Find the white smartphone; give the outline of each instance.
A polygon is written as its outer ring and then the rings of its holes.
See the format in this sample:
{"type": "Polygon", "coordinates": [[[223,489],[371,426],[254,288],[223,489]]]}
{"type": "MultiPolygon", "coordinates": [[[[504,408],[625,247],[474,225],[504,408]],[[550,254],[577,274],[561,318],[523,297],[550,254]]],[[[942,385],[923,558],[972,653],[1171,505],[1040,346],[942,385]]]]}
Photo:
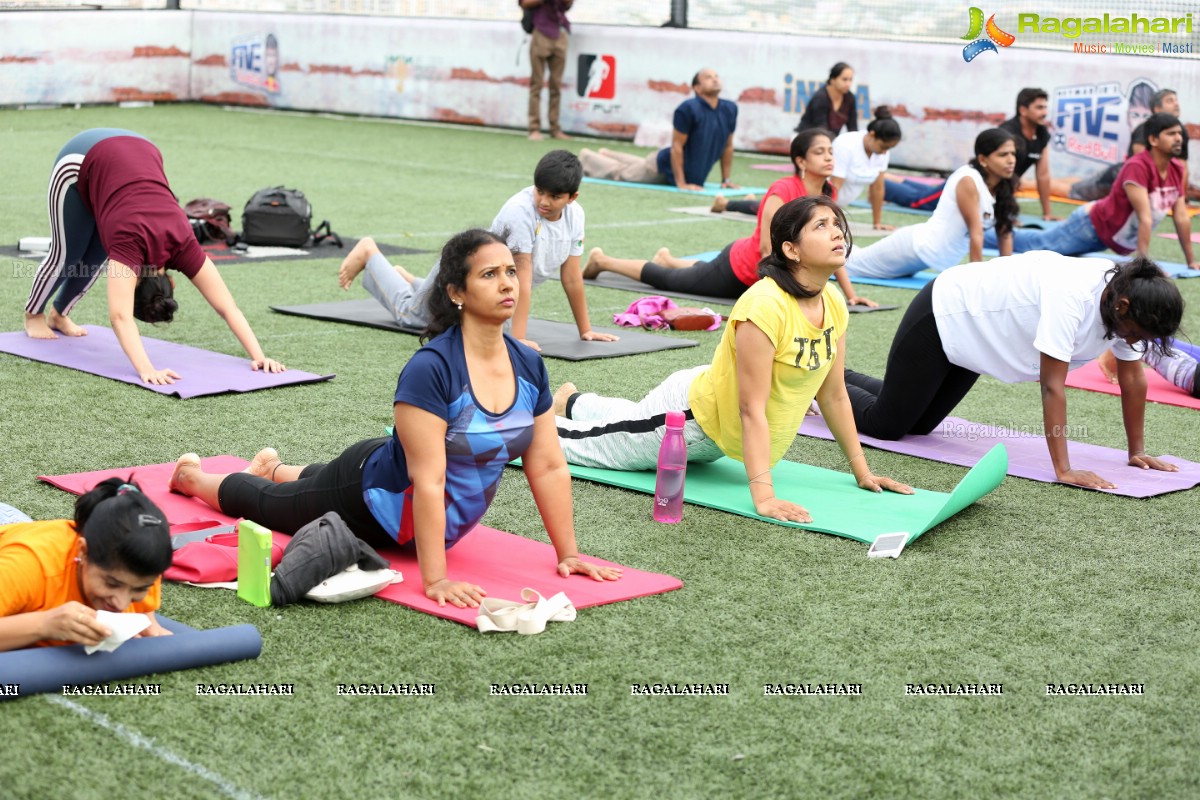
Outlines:
{"type": "Polygon", "coordinates": [[[900,555],[908,540],[910,534],[906,532],[898,532],[894,533],[884,533],[877,536],[868,550],[868,558],[882,558],[887,557],[896,558],[900,555]]]}

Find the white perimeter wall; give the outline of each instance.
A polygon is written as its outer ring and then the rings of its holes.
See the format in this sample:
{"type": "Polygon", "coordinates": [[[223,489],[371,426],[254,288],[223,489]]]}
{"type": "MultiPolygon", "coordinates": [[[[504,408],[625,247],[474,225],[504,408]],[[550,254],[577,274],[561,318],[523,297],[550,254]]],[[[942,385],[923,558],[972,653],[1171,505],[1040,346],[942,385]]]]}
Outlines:
{"type": "MultiPolygon", "coordinates": [[[[894,107],[905,135],[892,163],[950,169],[968,160],[975,134],[1012,114],[1015,95],[1022,86],[1039,86],[1050,92],[1054,174],[1086,174],[1124,152],[1129,130],[1127,94],[1139,81],[1178,89],[1185,119],[1200,119],[1200,70],[1196,61],[1148,56],[1090,55],[1012,47],[964,62],[960,46],[686,30],[577,25],[573,36],[564,83],[562,119],[565,130],[632,139],[638,128],[666,130],[674,107],[689,95],[690,78],[700,67],[713,66],[723,76],[726,98],[739,102],[738,149],[768,152],[785,150],[806,97],[822,83],[831,64],[842,59],[856,67],[860,111],[885,103],[894,107]]],[[[529,72],[528,43],[517,24],[428,19],[165,11],[0,12],[0,105],[189,100],[420,119],[525,127],[529,72]],[[278,46],[278,67],[272,81],[264,51],[270,35],[278,46]]],[[[1200,126],[1193,126],[1192,139],[1200,141],[1200,126]]]]}

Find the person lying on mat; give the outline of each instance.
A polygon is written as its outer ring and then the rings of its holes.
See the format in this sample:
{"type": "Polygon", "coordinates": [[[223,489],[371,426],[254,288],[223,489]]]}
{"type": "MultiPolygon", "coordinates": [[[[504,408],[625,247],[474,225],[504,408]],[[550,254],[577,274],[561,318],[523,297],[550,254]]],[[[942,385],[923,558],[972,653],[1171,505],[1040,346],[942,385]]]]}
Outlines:
{"type": "Polygon", "coordinates": [[[83,336],[88,332],[69,318],[70,312],[103,273],[107,279],[109,318],[119,343],[143,382],[156,385],[171,384],[185,376],[166,365],[154,365],[145,352],[136,322],[170,322],[178,305],[173,296],[173,280],[166,276],[165,269],[177,270],[188,278],[227,325],[249,355],[253,371],[284,372],[283,364],[266,357],[253,331],[211,260],[205,255],[164,174],[162,155],[156,146],[141,135],[123,129],[99,128],[79,133],[62,148],[52,172],[49,187],[51,242],[49,252],[38,268],[25,309],[25,330],[30,337],[54,339],[57,331],[69,336],[83,336]]]}
{"type": "Polygon", "coordinates": [[[448,571],[446,551],[474,528],[493,500],[506,463],[519,456],[558,560],[557,572],[564,577],[577,572],[599,581],[619,579],[621,570],[587,563],[578,553],[573,525],[570,476],[556,437],[547,373],[539,355],[503,332],[517,306],[521,288],[513,255],[499,236],[484,230],[468,230],[450,239],[441,252],[441,265],[428,296],[426,343],[401,371],[394,399],[394,435],[355,443],[328,464],[285,465],[271,447],[258,452],[246,473],[205,474],[195,453],[180,457],[170,483],[171,490],[200,499],[228,515],[245,517],[287,534],[330,511],[337,511],[356,536],[375,546],[415,546],[426,596],[440,604],[475,608],[487,593],[484,587],[455,579],[448,571]]]}
{"type": "MultiPolygon", "coordinates": [[[[677,291],[736,299],[759,280],[759,262],[771,252],[772,219],[783,204],[798,197],[822,195],[837,200],[837,190],[830,181],[834,168],[833,146],[831,134],[823,128],[810,128],[794,137],[789,150],[796,174],[774,181],[758,208],[758,223],[753,234],[727,245],[713,261],[699,261],[674,258],[666,247],[658,250],[653,260],[620,259],[604,254],[600,248],[592,248],[583,272],[584,278],[593,278],[602,272],[609,271],[640,281],[667,293],[677,291]]],[[[835,273],[849,304],[878,305],[874,302],[857,295],[843,268],[839,267],[835,273]]]]}
{"type": "Polygon", "coordinates": [[[1121,255],[1133,253],[1148,255],[1152,232],[1169,212],[1173,215],[1174,227],[1186,262],[1191,269],[1200,269],[1200,262],[1195,259],[1191,238],[1191,225],[1185,191],[1187,168],[1179,159],[1182,145],[1182,126],[1178,117],[1165,113],[1156,113],[1143,124],[1149,148],[1128,159],[1121,168],[1109,194],[1101,200],[1081,206],[1062,224],[1047,230],[1021,229],[1013,234],[1013,251],[1050,250],[1066,255],[1078,255],[1108,248],[1121,255]]]}
{"type": "MultiPolygon", "coordinates": [[[[744,462],[750,493],[758,515],[786,521],[812,522],[803,506],[777,495],[770,470],[786,453],[814,396],[846,457],[851,471],[862,489],[912,494],[911,488],[893,479],[872,474],[860,445],[843,379],[848,314],[845,302],[828,280],[841,267],[852,242],[841,208],[823,194],[790,200],[776,211],[770,228],[772,249],[759,266],[760,279],[736,302],[711,364],[675,372],[639,402],[578,392],[574,384],[565,383],[555,394],[559,440],[568,463],[626,471],[654,468],[668,411],[684,410],[688,418],[684,429],[689,461],[714,461],[725,455],[744,462]]],[[[786,494],[799,497],[804,487],[780,487],[786,494]]]]}
{"type": "Polygon", "coordinates": [[[982,373],[1006,382],[1040,381],[1045,435],[1057,480],[1090,488],[1115,488],[1110,481],[1089,471],[1072,469],[1068,450],[1065,382],[1068,370],[1085,365],[1110,347],[1116,356],[1130,466],[1176,472],[1176,467],[1146,454],[1144,438],[1146,379],[1139,360],[1143,351],[1170,354],[1169,341],[1180,325],[1184,304],[1176,284],[1150,260],[1140,257],[1116,266],[1102,258],[1071,258],[1044,250],[948,268],[922,289],[906,311],[891,347],[885,375],[881,380],[846,369],[845,378],[857,428],[864,433],[886,440],[930,433],[964,397],[982,373]]]}
{"type": "Polygon", "coordinates": [[[76,499],[74,519],[17,523],[0,526],[0,652],[38,645],[73,643],[96,646],[113,632],[97,620],[97,610],[146,614],[152,622],[139,636],[171,635],[154,617],[161,601],[161,574],[171,565],[172,551],[166,515],[133,484],[111,477],[76,499]]]}
{"type": "MultiPolygon", "coordinates": [[[[580,268],[584,230],[584,211],[577,201],[583,169],[574,153],[558,149],[543,156],[535,169],[533,185],[522,190],[508,200],[491,223],[490,231],[504,238],[515,259],[522,288],[511,324],[511,334],[537,351],[537,343],[526,338],[533,289],[549,278],[558,276],[572,310],[581,341],[617,341],[619,336],[592,331],[580,268]]],[[[401,266],[391,266],[372,239],[363,237],[339,267],[338,278],[342,289],[349,289],[357,275],[365,270],[363,285],[393,316],[400,325],[421,329],[428,325],[429,296],[437,283],[438,265],[424,278],[415,277],[401,266]]]]}
{"type": "MultiPolygon", "coordinates": [[[[1200,361],[1200,346],[1177,339],[1172,339],[1168,344],[1169,350],[1149,349],[1142,356],[1142,361],[1152,368],[1162,377],[1173,385],[1194,397],[1200,397],[1200,385],[1196,381],[1197,366],[1200,361]]],[[[1102,353],[1098,360],[1100,368],[1111,384],[1119,384],[1119,363],[1110,349],[1102,353]]]]}
{"type": "Polygon", "coordinates": [[[956,170],[946,182],[942,200],[926,222],[901,228],[886,238],[855,251],[847,260],[846,269],[850,277],[897,278],[912,275],[925,269],[941,270],[959,263],[967,255],[974,262],[981,261],[985,229],[995,226],[1002,256],[1011,253],[1013,220],[1020,214],[1011,179],[1016,162],[1016,142],[1010,132],[993,127],[979,134],[974,145],[975,156],[969,164],[956,170]]]}

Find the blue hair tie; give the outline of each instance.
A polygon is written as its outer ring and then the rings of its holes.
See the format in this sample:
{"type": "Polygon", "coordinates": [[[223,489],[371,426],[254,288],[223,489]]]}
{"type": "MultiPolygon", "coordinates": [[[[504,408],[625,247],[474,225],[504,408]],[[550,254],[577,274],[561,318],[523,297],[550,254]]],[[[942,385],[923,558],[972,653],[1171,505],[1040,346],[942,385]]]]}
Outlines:
{"type": "Polygon", "coordinates": [[[138,488],[132,484],[128,483],[124,483],[118,487],[117,494],[119,496],[132,492],[138,492],[140,493],[138,488]]]}

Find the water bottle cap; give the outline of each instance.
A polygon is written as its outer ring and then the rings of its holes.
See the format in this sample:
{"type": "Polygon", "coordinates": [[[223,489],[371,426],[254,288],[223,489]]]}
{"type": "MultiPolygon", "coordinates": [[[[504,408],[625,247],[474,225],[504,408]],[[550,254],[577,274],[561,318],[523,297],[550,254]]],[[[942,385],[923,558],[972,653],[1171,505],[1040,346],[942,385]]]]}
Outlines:
{"type": "Polygon", "coordinates": [[[684,412],[680,411],[668,411],[666,415],[666,427],[669,429],[682,430],[686,421],[686,416],[684,412]]]}

